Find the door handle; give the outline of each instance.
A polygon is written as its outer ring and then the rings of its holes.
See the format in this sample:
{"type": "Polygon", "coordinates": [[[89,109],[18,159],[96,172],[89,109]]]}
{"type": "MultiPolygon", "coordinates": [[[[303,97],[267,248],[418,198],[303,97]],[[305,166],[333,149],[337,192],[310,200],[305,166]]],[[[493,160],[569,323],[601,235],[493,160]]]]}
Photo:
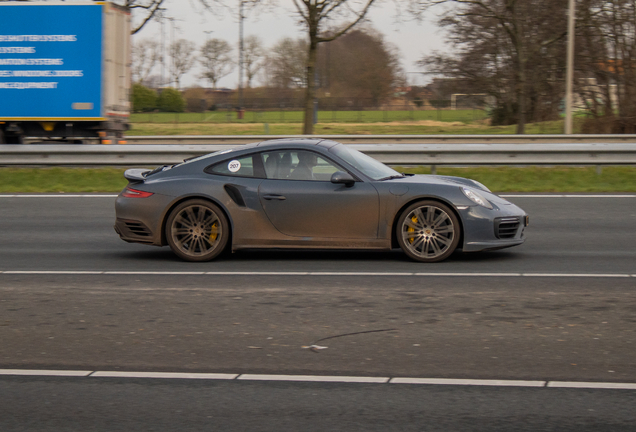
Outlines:
{"type": "Polygon", "coordinates": [[[286,199],[287,198],[281,195],[271,194],[266,194],[268,195],[263,195],[263,198],[266,200],[281,200],[281,201],[286,199]]]}

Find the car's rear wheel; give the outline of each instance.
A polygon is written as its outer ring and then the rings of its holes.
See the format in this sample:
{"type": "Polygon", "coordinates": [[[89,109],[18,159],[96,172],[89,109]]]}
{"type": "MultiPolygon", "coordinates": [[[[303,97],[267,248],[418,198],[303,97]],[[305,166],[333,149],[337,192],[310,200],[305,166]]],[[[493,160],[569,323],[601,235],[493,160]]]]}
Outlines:
{"type": "Polygon", "coordinates": [[[180,204],[171,212],[166,224],[166,237],[169,245],[175,254],[186,261],[206,261],[214,259],[225,249],[229,236],[229,224],[223,213],[216,205],[204,200],[189,200],[180,204]]]}
{"type": "Polygon", "coordinates": [[[460,236],[460,224],[454,212],[447,206],[436,201],[420,201],[406,208],[399,218],[396,229],[396,233],[399,245],[410,258],[422,262],[437,262],[445,259],[452,254],[457,247],[460,236]]]}

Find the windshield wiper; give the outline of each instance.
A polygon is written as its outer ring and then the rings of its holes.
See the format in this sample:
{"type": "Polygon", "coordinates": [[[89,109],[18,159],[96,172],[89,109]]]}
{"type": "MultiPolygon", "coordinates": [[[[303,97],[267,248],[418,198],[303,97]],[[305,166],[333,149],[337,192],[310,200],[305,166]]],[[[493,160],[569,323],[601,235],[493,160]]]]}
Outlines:
{"type": "Polygon", "coordinates": [[[381,178],[377,181],[393,180],[391,179],[405,178],[406,176],[402,174],[398,174],[400,175],[394,175],[382,178],[381,178]]]}

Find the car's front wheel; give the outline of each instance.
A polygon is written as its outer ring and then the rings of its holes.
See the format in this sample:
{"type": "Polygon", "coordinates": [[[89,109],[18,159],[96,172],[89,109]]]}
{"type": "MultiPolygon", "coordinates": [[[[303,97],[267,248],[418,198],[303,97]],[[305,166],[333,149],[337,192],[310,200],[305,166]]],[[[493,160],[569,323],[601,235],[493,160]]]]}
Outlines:
{"type": "Polygon", "coordinates": [[[457,247],[460,236],[460,225],[457,217],[449,207],[436,201],[427,201],[416,202],[404,210],[399,219],[396,229],[397,240],[400,246],[409,257],[419,262],[437,262],[445,259],[452,254],[457,247]]]}
{"type": "Polygon", "coordinates": [[[172,210],[166,224],[166,237],[169,245],[175,254],[186,261],[206,261],[214,259],[225,249],[229,236],[229,225],[227,219],[223,213],[216,205],[204,200],[197,199],[183,202],[172,210]]]}

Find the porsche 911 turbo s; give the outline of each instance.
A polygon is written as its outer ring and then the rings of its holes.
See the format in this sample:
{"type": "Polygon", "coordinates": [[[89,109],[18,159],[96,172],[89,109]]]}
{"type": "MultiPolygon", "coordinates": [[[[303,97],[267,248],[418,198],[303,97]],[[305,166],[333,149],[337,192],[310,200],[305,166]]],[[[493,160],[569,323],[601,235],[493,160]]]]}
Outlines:
{"type": "Polygon", "coordinates": [[[413,260],[424,262],[443,261],[457,249],[469,252],[499,249],[519,245],[525,241],[524,230],[528,223],[528,216],[522,209],[491,192],[479,182],[459,177],[402,174],[366,155],[336,141],[317,139],[286,139],[260,142],[185,160],[181,163],[151,169],[129,169],[125,173],[128,184],[116,200],[116,231],[124,241],[160,246],[169,245],[176,255],[187,261],[209,261],[225,250],[280,248],[347,249],[369,249],[388,250],[399,247],[413,260]]]}

